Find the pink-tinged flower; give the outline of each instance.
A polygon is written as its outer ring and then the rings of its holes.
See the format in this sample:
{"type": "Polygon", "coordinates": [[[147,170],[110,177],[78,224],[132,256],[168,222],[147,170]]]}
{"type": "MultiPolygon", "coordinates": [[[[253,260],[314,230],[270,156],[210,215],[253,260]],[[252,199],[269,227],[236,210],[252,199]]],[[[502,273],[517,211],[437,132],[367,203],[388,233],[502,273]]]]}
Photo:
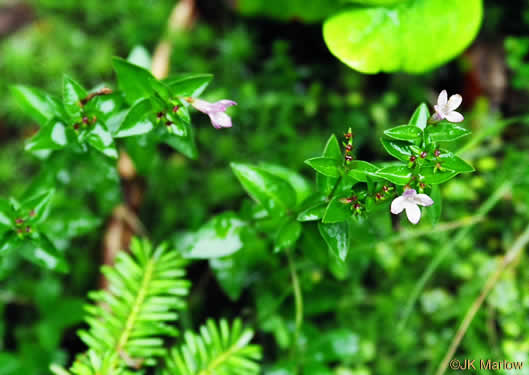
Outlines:
{"type": "Polygon", "coordinates": [[[462,103],[462,99],[461,95],[457,94],[453,95],[448,99],[448,95],[446,90],[443,90],[439,95],[437,103],[434,107],[436,112],[434,116],[437,120],[447,119],[447,121],[455,123],[462,122],[464,119],[463,115],[455,111],[462,103]]]}
{"type": "Polygon", "coordinates": [[[417,194],[415,189],[406,189],[402,195],[396,198],[392,201],[391,208],[391,212],[394,214],[400,214],[404,210],[406,210],[407,217],[412,224],[416,224],[420,221],[421,215],[421,211],[418,205],[425,206],[430,206],[434,204],[434,202],[428,195],[424,194],[417,194]]]}
{"type": "Polygon", "coordinates": [[[212,124],[216,129],[232,127],[232,123],[231,119],[225,112],[227,108],[238,104],[234,101],[228,100],[221,100],[213,103],[198,99],[189,98],[187,100],[195,109],[208,115],[210,119],[212,124]]]}

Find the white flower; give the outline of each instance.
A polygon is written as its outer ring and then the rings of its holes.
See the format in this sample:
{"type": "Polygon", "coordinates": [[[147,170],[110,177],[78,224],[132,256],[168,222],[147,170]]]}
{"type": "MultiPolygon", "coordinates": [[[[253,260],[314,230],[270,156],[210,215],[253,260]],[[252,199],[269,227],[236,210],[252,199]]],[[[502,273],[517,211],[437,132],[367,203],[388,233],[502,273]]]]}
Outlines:
{"type": "Polygon", "coordinates": [[[396,198],[392,201],[391,208],[391,212],[394,214],[400,214],[404,210],[406,210],[407,217],[412,224],[416,224],[420,221],[421,215],[421,211],[418,205],[425,206],[430,206],[434,204],[434,202],[428,195],[424,194],[417,194],[415,189],[406,189],[402,195],[396,198]]]}
{"type": "Polygon", "coordinates": [[[437,103],[434,107],[436,112],[435,117],[439,120],[445,119],[451,122],[455,123],[462,122],[464,119],[463,115],[455,111],[462,103],[462,99],[461,95],[457,94],[453,95],[448,99],[448,95],[446,90],[443,90],[439,95],[437,103]]]}

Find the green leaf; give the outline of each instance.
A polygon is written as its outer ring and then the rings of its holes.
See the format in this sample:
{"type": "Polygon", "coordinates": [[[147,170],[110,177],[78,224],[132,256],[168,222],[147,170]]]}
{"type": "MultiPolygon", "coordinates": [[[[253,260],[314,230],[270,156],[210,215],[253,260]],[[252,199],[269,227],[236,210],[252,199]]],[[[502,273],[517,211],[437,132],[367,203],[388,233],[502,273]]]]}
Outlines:
{"type": "Polygon", "coordinates": [[[288,182],[256,166],[238,163],[230,163],[231,167],[236,176],[243,187],[252,198],[263,206],[271,215],[276,216],[282,215],[295,206],[296,202],[296,193],[288,182]]]}
{"type": "Polygon", "coordinates": [[[0,234],[2,233],[13,226],[13,219],[12,214],[13,216],[14,212],[11,206],[7,200],[0,198],[0,234]]]}
{"type": "Polygon", "coordinates": [[[397,185],[406,185],[410,180],[412,176],[411,171],[407,167],[403,166],[390,166],[381,169],[377,172],[377,176],[381,177],[397,185]]]}
{"type": "Polygon", "coordinates": [[[52,200],[55,193],[55,189],[47,189],[47,190],[39,192],[31,196],[24,200],[21,204],[21,209],[31,213],[31,217],[33,222],[39,223],[43,221],[48,217],[51,205],[52,200]]]}
{"type": "Polygon", "coordinates": [[[433,165],[427,165],[422,167],[419,173],[420,175],[420,181],[427,184],[433,184],[431,185],[439,184],[443,183],[455,177],[460,172],[445,170],[447,171],[443,171],[435,170],[433,165]]]}
{"type": "Polygon", "coordinates": [[[430,118],[430,113],[428,107],[426,103],[421,103],[417,108],[411,118],[408,124],[409,125],[417,127],[423,131],[424,131],[427,126],[429,118],[430,118]]]}
{"type": "Polygon", "coordinates": [[[327,204],[327,201],[325,197],[319,193],[315,193],[314,195],[308,198],[302,203],[300,211],[297,217],[297,220],[303,222],[320,220],[323,216],[325,212],[327,204]]]}
{"type": "Polygon", "coordinates": [[[342,261],[346,260],[349,250],[351,239],[351,228],[350,221],[344,221],[346,222],[336,223],[332,224],[318,223],[318,226],[320,233],[332,252],[342,261]]]}
{"type": "Polygon", "coordinates": [[[384,131],[384,134],[394,139],[408,141],[412,141],[418,138],[422,137],[422,130],[418,127],[414,125],[401,125],[384,131]]]}
{"type": "Polygon", "coordinates": [[[395,5],[395,4],[408,2],[411,0],[345,0],[345,2],[355,3],[365,5],[375,5],[388,6],[395,5]]]}
{"type": "Polygon", "coordinates": [[[113,60],[113,66],[117,76],[119,87],[124,93],[129,105],[140,99],[149,97],[155,93],[155,91],[152,86],[154,80],[156,80],[149,71],[137,65],[135,65],[121,58],[115,57],[113,60]]]}
{"type": "Polygon", "coordinates": [[[136,102],[130,109],[126,115],[118,131],[114,135],[116,138],[133,136],[146,133],[152,130],[154,126],[152,121],[149,118],[152,112],[152,105],[150,99],[144,99],[136,102]]]}
{"type": "Polygon", "coordinates": [[[320,21],[331,15],[340,8],[340,2],[336,0],[329,0],[325,1],[319,0],[309,0],[305,1],[293,0],[286,1],[282,0],[239,0],[234,3],[237,10],[244,15],[255,17],[256,16],[263,16],[284,21],[301,21],[311,23],[320,21]]]}
{"type": "Polygon", "coordinates": [[[426,208],[429,214],[432,225],[434,225],[438,223],[441,216],[442,206],[442,201],[441,190],[439,185],[433,185],[432,190],[430,193],[430,196],[434,202],[434,204],[426,208]]]}
{"type": "Polygon", "coordinates": [[[165,80],[164,82],[168,85],[175,96],[179,96],[194,97],[200,96],[205,90],[213,78],[213,74],[183,74],[176,76],[172,76],[165,80]]]}
{"type": "MultiPolygon", "coordinates": [[[[342,160],[342,153],[337,139],[335,135],[331,135],[326,144],[322,156],[325,157],[330,158],[338,161],[342,160]]],[[[318,187],[318,190],[322,192],[326,195],[330,194],[335,185],[337,181],[337,178],[330,177],[320,174],[316,174],[316,183],[318,187]]]]}
{"type": "Polygon", "coordinates": [[[348,175],[358,181],[364,182],[368,182],[368,177],[376,177],[376,173],[380,168],[370,163],[364,161],[358,160],[354,160],[348,164],[348,168],[352,168],[348,171],[348,175]]]}
{"type": "Polygon", "coordinates": [[[278,252],[289,249],[293,249],[302,232],[302,225],[297,221],[295,219],[287,218],[281,226],[276,234],[274,241],[275,245],[274,252],[278,252]]]}
{"type": "Polygon", "coordinates": [[[136,45],[132,50],[127,57],[127,61],[133,64],[141,67],[145,69],[150,70],[151,68],[152,60],[151,56],[149,52],[145,47],[141,45],[136,45]]]}
{"type": "Polygon", "coordinates": [[[96,149],[105,155],[109,157],[117,159],[118,153],[116,148],[111,134],[102,123],[99,121],[93,125],[88,134],[86,138],[87,142],[96,149]]]}
{"type": "Polygon", "coordinates": [[[332,53],[350,67],[364,73],[370,73],[404,71],[411,73],[422,73],[445,63],[458,55],[470,44],[477,34],[482,20],[482,0],[415,0],[396,5],[390,8],[380,7],[357,7],[344,10],[332,16],[325,21],[323,31],[325,42],[332,53]]]}
{"type": "Polygon", "coordinates": [[[243,327],[241,320],[237,319],[230,325],[224,318],[219,324],[210,319],[200,329],[198,334],[188,331],[184,335],[185,339],[180,347],[175,347],[170,350],[166,363],[167,370],[163,375],[210,375],[256,375],[261,373],[260,366],[258,362],[262,357],[260,346],[250,344],[254,334],[252,330],[243,327]]]}
{"type": "Polygon", "coordinates": [[[73,120],[81,116],[81,104],[80,102],[82,99],[87,97],[87,93],[85,89],[77,82],[67,75],[63,75],[63,101],[65,109],[67,113],[70,117],[73,120]]]}
{"type": "Polygon", "coordinates": [[[308,183],[306,179],[298,173],[293,170],[279,165],[260,162],[259,167],[289,182],[295,191],[297,198],[297,202],[303,202],[306,198],[310,196],[313,190],[312,186],[308,183]]]}
{"type": "Polygon", "coordinates": [[[34,235],[32,239],[24,242],[24,244],[20,247],[19,252],[29,261],[41,267],[54,271],[66,273],[70,270],[63,254],[58,251],[48,238],[44,235],[39,233],[34,235]]]}
{"type": "Polygon", "coordinates": [[[342,170],[340,166],[339,167],[339,162],[335,159],[324,157],[317,157],[305,160],[305,164],[310,166],[319,173],[326,176],[331,177],[340,177],[342,170]]]}
{"type": "Polygon", "coordinates": [[[76,136],[74,130],[70,127],[66,125],[60,120],[52,119],[47,124],[43,125],[35,135],[26,142],[25,149],[28,151],[53,150],[58,150],[63,149],[66,145],[75,141],[76,136]]]}
{"type": "Polygon", "coordinates": [[[225,212],[211,219],[196,232],[191,234],[186,235],[177,243],[177,247],[185,258],[198,259],[207,259],[223,257],[230,255],[242,249],[243,243],[241,236],[243,231],[248,228],[247,223],[241,220],[237,215],[232,212],[225,212]]]}
{"type": "Polygon", "coordinates": [[[39,89],[20,85],[11,86],[11,91],[17,103],[20,105],[27,115],[41,125],[46,123],[54,117],[62,118],[62,113],[61,106],[58,101],[39,89]]]}
{"type": "Polygon", "coordinates": [[[392,156],[399,160],[407,163],[412,155],[412,152],[408,143],[396,141],[381,139],[381,142],[385,150],[392,156]]]}
{"type": "Polygon", "coordinates": [[[427,138],[433,142],[454,141],[471,133],[470,131],[463,127],[455,124],[443,122],[428,126],[425,132],[427,138]]]}
{"type": "Polygon", "coordinates": [[[476,171],[471,165],[458,156],[448,151],[442,151],[439,157],[440,163],[442,167],[456,172],[463,173],[468,173],[476,171]]]}
{"type": "Polygon", "coordinates": [[[324,216],[322,222],[325,223],[337,223],[345,221],[351,218],[352,214],[351,209],[350,211],[350,206],[341,202],[339,197],[334,197],[331,201],[326,208],[324,216]]]}
{"type": "MultiPolygon", "coordinates": [[[[196,159],[198,156],[198,152],[196,144],[194,130],[188,121],[176,121],[170,126],[171,132],[169,132],[161,126],[159,127],[158,136],[160,140],[164,142],[190,159],[196,159]]],[[[180,112],[185,109],[182,108],[178,111],[180,112]]]]}

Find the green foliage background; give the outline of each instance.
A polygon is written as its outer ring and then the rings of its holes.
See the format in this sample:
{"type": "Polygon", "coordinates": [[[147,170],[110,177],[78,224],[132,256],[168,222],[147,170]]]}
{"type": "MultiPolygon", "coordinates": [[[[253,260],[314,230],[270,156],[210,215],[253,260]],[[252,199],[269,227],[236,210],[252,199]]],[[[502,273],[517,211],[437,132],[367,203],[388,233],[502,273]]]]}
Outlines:
{"type": "MultiPolygon", "coordinates": [[[[263,346],[265,374],[291,374],[295,358],[304,365],[304,374],[422,374],[434,371],[447,349],[454,332],[497,263],[529,221],[529,132],[527,122],[527,40],[520,37],[529,30],[529,5],[519,0],[512,3],[485,1],[485,21],[478,43],[506,42],[509,86],[500,105],[483,96],[467,105],[465,125],[473,131],[472,139],[462,141],[463,155],[478,169],[474,174],[459,177],[442,187],[443,209],[441,221],[433,230],[427,214],[420,227],[412,228],[383,213],[356,228],[346,267],[337,265],[314,227],[303,235],[295,256],[305,301],[300,353],[293,357],[294,303],[287,261],[273,254],[273,245],[251,235],[244,236],[242,250],[223,259],[193,262],[187,269],[193,288],[179,322],[181,332],[200,327],[207,317],[240,317],[258,332],[254,342],[263,346]],[[421,276],[440,252],[446,254],[402,325],[405,308],[421,276]],[[488,207],[498,188],[507,191],[488,207]]],[[[378,140],[387,128],[406,122],[418,102],[436,99],[436,93],[445,87],[451,92],[468,90],[469,59],[464,57],[424,76],[392,75],[361,76],[332,57],[323,43],[320,26],[244,17],[223,5],[204,2],[197,25],[190,32],[174,34],[171,72],[210,72],[216,77],[206,95],[210,99],[232,98],[240,103],[233,113],[234,128],[216,132],[203,117],[196,118],[199,159],[193,161],[166,149],[158,150],[125,144],[147,186],[140,216],[154,243],[170,238],[178,245],[181,237],[202,228],[216,214],[226,211],[245,212],[249,201],[229,166],[231,162],[277,163],[297,171],[313,183],[313,172],[302,161],[320,154],[330,133],[341,135],[351,126],[356,135],[357,155],[365,160],[379,160],[384,154],[378,140]]],[[[96,161],[65,158],[51,167],[62,172],[63,185],[57,187],[53,211],[46,222],[47,232],[69,261],[71,272],[64,276],[34,266],[23,258],[11,258],[0,267],[0,374],[46,374],[50,363],[69,364],[85,347],[75,333],[82,324],[87,291],[98,288],[105,220],[124,196],[112,167],[102,173],[96,161]]],[[[7,88],[12,82],[37,86],[59,95],[63,72],[81,80],[89,87],[112,79],[112,55],[126,56],[138,43],[152,51],[163,32],[173,1],[30,1],[36,19],[0,40],[0,142],[0,196],[22,196],[35,176],[43,182],[48,178],[38,159],[23,151],[23,142],[35,127],[13,102],[7,88]]],[[[524,254],[498,283],[472,323],[458,353],[458,357],[522,360],[529,369],[528,281],[527,258],[524,254]]]]}

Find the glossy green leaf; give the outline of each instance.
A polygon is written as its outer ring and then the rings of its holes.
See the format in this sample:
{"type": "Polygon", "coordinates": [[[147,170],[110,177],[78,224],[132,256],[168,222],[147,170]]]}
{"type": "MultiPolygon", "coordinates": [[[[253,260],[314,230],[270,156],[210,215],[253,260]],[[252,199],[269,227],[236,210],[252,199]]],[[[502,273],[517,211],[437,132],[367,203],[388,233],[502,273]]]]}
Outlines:
{"type": "Polygon", "coordinates": [[[427,127],[428,121],[430,117],[430,113],[428,107],[426,103],[421,103],[417,108],[413,114],[408,124],[409,125],[417,127],[424,131],[425,128],[427,127]]]}
{"type": "Polygon", "coordinates": [[[143,46],[137,44],[132,50],[127,57],[127,61],[133,64],[141,67],[150,71],[152,63],[152,58],[149,51],[143,46]]]}
{"type": "Polygon", "coordinates": [[[12,214],[13,216],[14,212],[11,206],[7,200],[0,198],[0,234],[2,233],[13,226],[13,219],[12,214]]]}
{"type": "Polygon", "coordinates": [[[279,229],[275,237],[274,242],[275,244],[274,251],[278,252],[289,249],[293,249],[302,232],[302,227],[301,223],[294,219],[288,218],[279,229]]]}
{"type": "Polygon", "coordinates": [[[236,176],[243,187],[252,198],[259,203],[272,215],[277,216],[283,214],[294,207],[296,203],[296,193],[288,182],[268,172],[261,168],[252,165],[239,163],[231,163],[231,167],[236,176]]]}
{"type": "Polygon", "coordinates": [[[451,170],[456,172],[463,173],[468,173],[476,171],[471,165],[458,156],[452,153],[447,151],[443,151],[439,157],[440,163],[443,168],[451,170]]]}
{"type": "Polygon", "coordinates": [[[433,165],[428,165],[421,168],[420,173],[420,181],[429,184],[440,184],[445,182],[455,177],[459,172],[452,171],[448,170],[445,171],[435,170],[433,165]]]}
{"type": "Polygon", "coordinates": [[[51,202],[53,197],[55,193],[55,189],[50,189],[45,191],[39,192],[31,196],[24,200],[21,204],[21,209],[31,213],[32,221],[38,223],[44,221],[48,217],[50,209],[51,202]]]}
{"type": "Polygon", "coordinates": [[[289,182],[295,191],[297,198],[297,203],[302,202],[311,195],[313,189],[306,179],[298,173],[293,170],[279,165],[267,163],[259,163],[259,167],[289,182]]]}
{"type": "Polygon", "coordinates": [[[62,149],[69,143],[74,142],[76,136],[73,129],[59,120],[53,119],[41,127],[39,131],[31,138],[26,142],[25,149],[29,151],[52,150],[57,150],[62,149]]]}
{"type": "Polygon", "coordinates": [[[324,223],[337,223],[345,221],[351,218],[352,214],[350,207],[350,205],[342,203],[340,197],[334,197],[330,202],[326,208],[322,221],[324,223]]]}
{"type": "Polygon", "coordinates": [[[67,75],[64,75],[63,80],[63,99],[64,107],[67,113],[71,119],[75,119],[81,116],[81,105],[80,101],[87,96],[86,90],[77,82],[67,75]]]}
{"type": "Polygon", "coordinates": [[[11,86],[11,91],[16,101],[22,108],[26,114],[38,123],[42,125],[46,123],[54,117],[62,118],[62,110],[58,101],[39,89],[20,85],[11,86]]]}
{"type": "Polygon", "coordinates": [[[305,164],[310,166],[319,173],[329,177],[340,177],[341,173],[341,168],[339,164],[338,160],[332,158],[322,157],[316,157],[306,160],[305,159],[305,164]]]}
{"type": "Polygon", "coordinates": [[[376,176],[376,173],[380,168],[370,163],[363,161],[359,160],[355,160],[349,163],[348,167],[351,168],[348,172],[348,175],[358,181],[364,182],[368,182],[368,176],[372,177],[376,176]]]}
{"type": "Polygon", "coordinates": [[[340,0],[307,0],[303,1],[297,0],[291,0],[287,1],[281,0],[240,0],[234,3],[237,10],[244,15],[251,16],[262,16],[285,21],[297,21],[301,20],[309,23],[321,21],[339,9],[341,5],[340,0]]]}
{"type": "MultiPolygon", "coordinates": [[[[328,140],[324,148],[322,156],[325,157],[337,160],[337,161],[342,160],[342,153],[337,138],[333,133],[328,140]]],[[[320,174],[316,174],[316,183],[318,187],[318,190],[322,192],[327,195],[331,192],[337,182],[337,178],[330,177],[320,174]]]]}
{"type": "Polygon", "coordinates": [[[411,156],[412,156],[412,152],[408,143],[399,141],[395,141],[383,139],[380,140],[384,148],[389,154],[397,159],[405,162],[409,161],[411,156]]]}
{"type": "Polygon", "coordinates": [[[53,271],[66,273],[69,269],[68,263],[66,261],[63,254],[59,252],[50,240],[44,234],[36,234],[29,240],[25,240],[19,248],[20,254],[29,261],[39,266],[53,271]]]}
{"type": "Polygon", "coordinates": [[[213,75],[209,74],[180,74],[182,75],[168,77],[168,79],[164,81],[170,88],[173,94],[177,96],[196,97],[201,95],[207,87],[213,78],[213,75]]]}
{"type": "Polygon", "coordinates": [[[450,123],[443,122],[438,124],[428,126],[425,132],[426,136],[433,142],[454,141],[460,138],[470,134],[471,132],[462,126],[450,123]]]}
{"type": "Polygon", "coordinates": [[[302,204],[296,220],[303,222],[320,220],[323,216],[328,203],[325,197],[319,193],[316,193],[305,200],[302,204]]]}
{"type": "Polygon", "coordinates": [[[354,3],[364,5],[375,5],[388,6],[395,5],[395,4],[408,2],[411,0],[346,0],[343,2],[347,2],[354,3]]]}
{"type": "Polygon", "coordinates": [[[210,220],[196,232],[185,236],[181,241],[177,243],[177,246],[184,257],[196,259],[207,259],[223,257],[230,255],[240,250],[243,246],[243,242],[241,236],[243,230],[247,227],[247,223],[241,220],[237,215],[232,212],[226,212],[217,216],[210,220]]]}
{"type": "Polygon", "coordinates": [[[149,99],[144,99],[136,102],[130,109],[124,118],[122,123],[118,131],[114,135],[116,138],[133,136],[146,133],[152,130],[154,126],[150,118],[152,111],[152,106],[149,99]]]}
{"type": "Polygon", "coordinates": [[[403,125],[394,127],[384,131],[384,134],[394,139],[408,141],[412,141],[418,138],[422,137],[422,130],[418,127],[414,125],[403,125]]]}
{"type": "Polygon", "coordinates": [[[98,121],[93,125],[86,137],[87,142],[97,150],[109,157],[113,158],[117,158],[118,154],[112,135],[102,123],[98,121]]]}
{"type": "Polygon", "coordinates": [[[376,175],[385,179],[397,185],[405,185],[410,182],[412,175],[411,170],[404,166],[390,166],[380,169],[376,174],[376,175]]]}
{"type": "Polygon", "coordinates": [[[170,132],[162,126],[159,126],[157,131],[158,137],[161,141],[167,144],[187,157],[191,159],[196,159],[198,156],[198,150],[196,145],[194,129],[193,128],[188,121],[175,121],[170,127],[170,132]]]}
{"type": "Polygon", "coordinates": [[[115,57],[113,60],[113,66],[117,76],[119,86],[125,95],[125,96],[130,105],[140,99],[149,97],[155,93],[155,91],[152,86],[153,82],[155,79],[149,71],[137,65],[135,65],[121,58],[115,57]]]}
{"type": "Polygon", "coordinates": [[[331,52],[343,62],[352,68],[364,73],[405,71],[412,73],[422,73],[445,63],[460,54],[476,36],[480,26],[482,17],[482,0],[415,0],[396,5],[390,8],[380,7],[358,7],[344,10],[326,20],[323,32],[325,41],[331,52]]]}
{"type": "Polygon", "coordinates": [[[319,223],[318,222],[318,226],[320,233],[332,252],[342,261],[346,260],[349,250],[352,235],[351,230],[351,226],[349,220],[344,222],[331,224],[319,223]]]}

